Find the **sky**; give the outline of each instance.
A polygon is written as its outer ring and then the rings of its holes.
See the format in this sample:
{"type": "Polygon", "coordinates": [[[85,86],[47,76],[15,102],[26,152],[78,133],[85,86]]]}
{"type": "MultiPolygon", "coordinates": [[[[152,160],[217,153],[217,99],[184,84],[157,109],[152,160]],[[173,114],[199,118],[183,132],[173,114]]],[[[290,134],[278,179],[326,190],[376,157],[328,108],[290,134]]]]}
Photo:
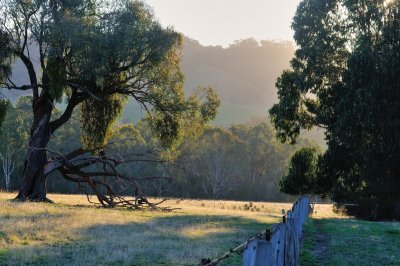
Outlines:
{"type": "Polygon", "coordinates": [[[163,26],[173,26],[176,30],[193,39],[197,40],[204,45],[220,45],[224,47],[228,46],[236,40],[245,39],[251,37],[260,40],[285,40],[292,41],[293,33],[290,26],[298,4],[301,0],[145,0],[153,9],[156,17],[163,26]]]}

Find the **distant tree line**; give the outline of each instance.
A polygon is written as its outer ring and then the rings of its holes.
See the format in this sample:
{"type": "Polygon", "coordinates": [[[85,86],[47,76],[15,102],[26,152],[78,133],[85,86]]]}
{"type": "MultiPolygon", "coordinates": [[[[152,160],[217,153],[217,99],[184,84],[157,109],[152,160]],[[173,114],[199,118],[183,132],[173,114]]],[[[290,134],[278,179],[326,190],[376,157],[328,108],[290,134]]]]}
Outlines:
{"type": "MultiPolygon", "coordinates": [[[[209,126],[204,131],[198,138],[188,138],[175,150],[163,150],[160,144],[153,135],[151,129],[144,120],[135,125],[119,123],[113,128],[108,146],[111,152],[123,155],[130,154],[147,154],[157,157],[160,161],[139,161],[125,166],[121,171],[136,176],[156,177],[166,177],[141,181],[146,195],[197,198],[229,199],[259,201],[285,201],[293,198],[278,191],[279,178],[286,173],[288,160],[298,148],[303,147],[315,146],[317,144],[301,139],[296,145],[282,144],[276,141],[273,129],[266,123],[251,125],[236,124],[227,129],[209,126]],[[169,160],[168,155],[179,159],[169,160]]],[[[11,183],[8,188],[13,191],[20,187],[29,134],[29,126],[32,120],[31,109],[32,98],[28,96],[23,96],[13,105],[9,103],[0,136],[0,153],[4,154],[8,152],[15,167],[10,179],[11,183]]],[[[79,121],[80,111],[76,111],[65,126],[55,133],[48,146],[48,151],[62,154],[70,152],[80,147],[82,135],[79,121]]],[[[54,193],[81,193],[77,184],[66,181],[59,173],[55,172],[48,177],[47,187],[48,191],[54,193]]],[[[5,178],[2,174],[1,187],[6,190],[5,178]]],[[[119,187],[126,194],[131,195],[132,191],[119,187]]],[[[56,114],[61,115],[61,111],[57,109],[56,114]]]]}

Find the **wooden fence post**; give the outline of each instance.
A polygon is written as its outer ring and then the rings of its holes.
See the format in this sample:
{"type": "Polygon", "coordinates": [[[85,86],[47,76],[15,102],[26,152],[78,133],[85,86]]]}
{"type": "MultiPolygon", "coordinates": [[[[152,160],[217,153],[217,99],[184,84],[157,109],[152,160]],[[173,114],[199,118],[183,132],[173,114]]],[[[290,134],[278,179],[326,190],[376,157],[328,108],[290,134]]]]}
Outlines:
{"type": "Polygon", "coordinates": [[[276,226],[271,241],[274,248],[274,261],[272,265],[280,266],[284,266],[284,261],[285,241],[285,230],[286,228],[285,223],[281,223],[276,226]]]}
{"type": "Polygon", "coordinates": [[[243,259],[243,265],[246,266],[267,266],[272,265],[274,254],[274,249],[271,242],[270,241],[260,240],[253,240],[248,243],[248,244],[244,252],[243,259]]]}

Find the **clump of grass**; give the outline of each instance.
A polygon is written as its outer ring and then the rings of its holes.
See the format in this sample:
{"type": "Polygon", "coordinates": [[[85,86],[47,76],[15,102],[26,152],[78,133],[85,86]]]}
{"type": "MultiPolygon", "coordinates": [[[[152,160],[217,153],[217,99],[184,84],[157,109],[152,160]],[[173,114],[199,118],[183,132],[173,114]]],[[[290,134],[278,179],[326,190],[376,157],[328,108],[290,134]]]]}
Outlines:
{"type": "Polygon", "coordinates": [[[251,210],[253,206],[253,202],[249,202],[249,203],[244,205],[244,210],[251,210]]]}

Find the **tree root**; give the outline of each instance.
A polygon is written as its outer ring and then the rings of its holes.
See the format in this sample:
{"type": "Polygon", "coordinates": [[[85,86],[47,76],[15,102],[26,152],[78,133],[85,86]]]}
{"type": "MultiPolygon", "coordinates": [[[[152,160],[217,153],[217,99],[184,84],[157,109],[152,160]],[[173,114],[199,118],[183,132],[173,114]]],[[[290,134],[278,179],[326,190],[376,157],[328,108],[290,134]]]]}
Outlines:
{"type": "Polygon", "coordinates": [[[46,197],[42,198],[36,198],[22,197],[18,196],[13,199],[10,201],[19,202],[36,202],[49,203],[53,204],[54,202],[54,201],[46,197]]]}

